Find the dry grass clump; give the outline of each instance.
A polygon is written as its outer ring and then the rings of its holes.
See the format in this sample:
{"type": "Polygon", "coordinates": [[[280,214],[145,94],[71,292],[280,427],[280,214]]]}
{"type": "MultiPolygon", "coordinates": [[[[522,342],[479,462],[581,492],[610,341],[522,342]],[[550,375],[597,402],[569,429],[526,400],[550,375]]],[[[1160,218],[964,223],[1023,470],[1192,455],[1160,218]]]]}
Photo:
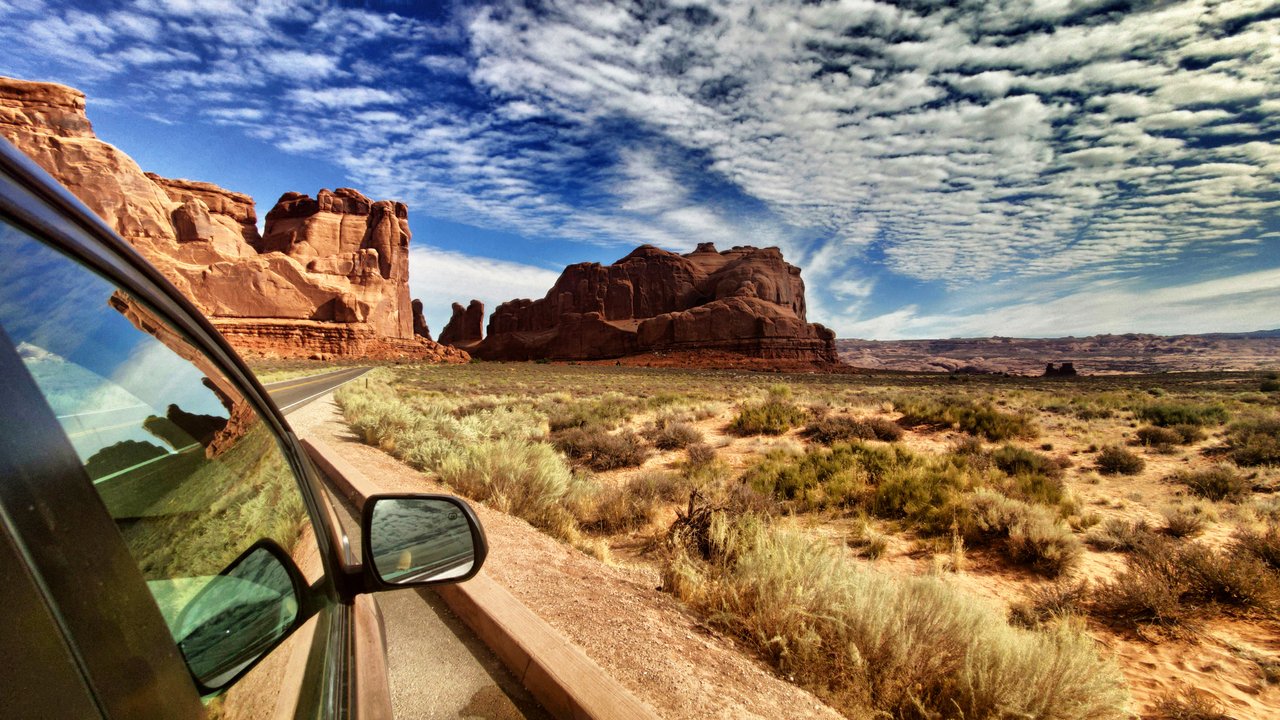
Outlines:
{"type": "Polygon", "coordinates": [[[1004,445],[990,454],[990,463],[1010,477],[1001,483],[1001,488],[1005,494],[1030,502],[1053,506],[1061,505],[1068,499],[1064,481],[1064,468],[1058,461],[1040,453],[1011,445],[1004,445]]]}
{"type": "Polygon", "coordinates": [[[728,432],[739,436],[762,435],[780,435],[805,421],[808,413],[790,400],[790,390],[785,386],[774,386],[770,388],[768,396],[763,402],[742,406],[728,428],[728,432]]]}
{"type": "Polygon", "coordinates": [[[1164,451],[1171,450],[1173,446],[1186,445],[1201,441],[1206,437],[1204,430],[1198,426],[1189,424],[1180,424],[1169,427],[1164,427],[1152,425],[1142,427],[1136,431],[1134,443],[1142,446],[1164,451]]]}
{"type": "Polygon", "coordinates": [[[1154,536],[1155,534],[1145,520],[1129,521],[1113,517],[1092,528],[1085,536],[1085,542],[1091,547],[1098,550],[1116,552],[1126,552],[1133,551],[1154,536]]]}
{"type": "Polygon", "coordinates": [[[1227,445],[1231,459],[1238,465],[1245,466],[1280,465],[1280,417],[1270,417],[1253,419],[1233,424],[1227,431],[1227,445]]]}
{"type": "Polygon", "coordinates": [[[863,418],[855,418],[847,416],[828,416],[814,422],[805,428],[804,435],[813,441],[828,445],[838,442],[846,442],[854,440],[868,440],[872,439],[892,442],[900,439],[904,432],[900,426],[884,418],[877,417],[863,418]]]}
{"type": "Polygon", "coordinates": [[[449,407],[405,402],[387,383],[384,370],[375,370],[366,376],[370,383],[349,384],[339,389],[335,397],[349,423],[366,443],[378,446],[416,468],[438,474],[441,480],[465,495],[522,518],[564,540],[577,538],[577,525],[572,511],[594,490],[586,480],[573,473],[553,447],[532,439],[542,426],[533,414],[498,409],[480,410],[457,418],[449,407]]]}
{"type": "Polygon", "coordinates": [[[1168,693],[1158,698],[1152,711],[1143,717],[1147,720],[1235,720],[1232,716],[1226,713],[1223,707],[1208,694],[1186,687],[1180,694],[1168,693]]]}
{"type": "Polygon", "coordinates": [[[1102,448],[1096,460],[1096,467],[1098,472],[1105,475],[1135,475],[1141,473],[1145,466],[1145,462],[1142,458],[1130,451],[1115,445],[1102,448]]]}
{"type": "Polygon", "coordinates": [[[596,471],[606,471],[626,467],[640,466],[652,454],[639,435],[627,428],[614,434],[598,424],[584,427],[572,427],[553,433],[551,438],[556,448],[577,463],[596,471]]]}
{"type": "Polygon", "coordinates": [[[1172,474],[1166,479],[1171,482],[1185,485],[1193,495],[1214,501],[1222,501],[1239,502],[1247,496],[1251,489],[1250,483],[1241,473],[1226,465],[1219,465],[1199,470],[1181,470],[1172,474]]]}
{"type": "Polygon", "coordinates": [[[1083,615],[1090,595],[1088,582],[1084,580],[1077,581],[1061,581],[1034,588],[1029,592],[1027,600],[1015,603],[1010,607],[1009,622],[1015,626],[1035,629],[1047,624],[1083,615]]]}
{"type": "Polygon", "coordinates": [[[1264,563],[1251,555],[1215,551],[1198,543],[1182,543],[1154,536],[1142,543],[1129,558],[1128,566],[1110,582],[1103,583],[1095,592],[1093,611],[1095,615],[1140,632],[1161,631],[1182,634],[1195,627],[1200,620],[1229,611],[1236,614],[1272,614],[1280,597],[1280,580],[1264,563]]]}
{"type": "Polygon", "coordinates": [[[1260,530],[1248,528],[1237,529],[1234,539],[1233,550],[1256,557],[1274,571],[1280,571],[1280,525],[1273,520],[1260,530]]]}
{"type": "Polygon", "coordinates": [[[960,398],[927,398],[909,397],[895,400],[895,405],[903,414],[902,423],[909,426],[925,425],[952,428],[993,441],[1002,441],[1017,438],[1030,439],[1038,436],[1039,430],[1034,421],[1029,415],[1004,412],[987,403],[980,403],[960,398]]]}
{"type": "Polygon", "coordinates": [[[1186,425],[1199,427],[1224,423],[1230,418],[1226,408],[1217,404],[1200,404],[1185,402],[1162,402],[1149,404],[1135,409],[1135,416],[1156,426],[1167,427],[1186,425]]]}
{"type": "Polygon", "coordinates": [[[678,475],[666,472],[649,472],[634,477],[624,484],[609,487],[598,494],[584,524],[588,529],[607,534],[629,531],[652,524],[659,519],[663,503],[687,500],[690,489],[688,482],[678,475]]]}
{"type": "Polygon", "coordinates": [[[990,490],[979,489],[968,496],[966,511],[959,517],[960,529],[967,541],[975,545],[1000,544],[1008,557],[1016,562],[1028,565],[1046,576],[1055,577],[1074,567],[1079,562],[1082,552],[1081,544],[1068,525],[1054,514],[1049,508],[1006,497],[990,490]]]}
{"type": "Polygon", "coordinates": [[[936,578],[895,578],[849,564],[833,545],[789,527],[778,527],[756,516],[740,516],[693,506],[673,527],[663,586],[714,623],[732,633],[791,678],[851,717],[878,715],[908,719],[940,717],[1031,717],[1052,719],[1125,718],[1126,695],[1120,674],[1076,624],[1064,623],[1047,633],[1015,629],[985,606],[936,578]]]}
{"type": "Polygon", "coordinates": [[[669,417],[659,417],[642,433],[658,450],[672,450],[685,448],[703,441],[703,435],[697,428],[686,422],[669,417]]]}
{"type": "Polygon", "coordinates": [[[1194,509],[1180,508],[1167,508],[1162,511],[1165,523],[1161,529],[1164,534],[1176,538],[1188,538],[1197,536],[1203,532],[1206,524],[1206,517],[1194,509]]]}

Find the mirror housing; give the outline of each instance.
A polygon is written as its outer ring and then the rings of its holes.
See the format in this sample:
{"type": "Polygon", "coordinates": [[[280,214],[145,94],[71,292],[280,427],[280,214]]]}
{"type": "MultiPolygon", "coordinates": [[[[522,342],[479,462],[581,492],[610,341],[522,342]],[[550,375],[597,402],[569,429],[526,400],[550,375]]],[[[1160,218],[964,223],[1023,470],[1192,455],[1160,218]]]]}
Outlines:
{"type": "Polygon", "coordinates": [[[372,591],[455,583],[470,579],[479,571],[487,555],[487,540],[478,519],[466,502],[453,496],[429,494],[383,494],[369,497],[364,504],[362,515],[362,561],[365,587],[372,591]]]}
{"type": "Polygon", "coordinates": [[[233,683],[291,634],[304,621],[303,592],[306,585],[288,553],[272,540],[263,539],[251,546],[216,576],[212,577],[179,612],[171,629],[191,675],[201,695],[217,692],[233,683]]]}

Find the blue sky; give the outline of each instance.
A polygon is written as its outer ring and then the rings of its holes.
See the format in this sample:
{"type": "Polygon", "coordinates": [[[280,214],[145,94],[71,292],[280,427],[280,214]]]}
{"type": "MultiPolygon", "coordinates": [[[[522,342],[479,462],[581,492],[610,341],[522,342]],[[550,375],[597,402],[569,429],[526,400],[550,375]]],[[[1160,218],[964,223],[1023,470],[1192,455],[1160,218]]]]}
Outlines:
{"type": "Polygon", "coordinates": [[[778,245],[807,281],[810,316],[846,337],[1064,336],[1109,332],[1245,331],[1280,327],[1280,13],[1274,2],[1242,0],[1140,3],[1110,0],[770,3],[663,1],[646,2],[326,3],[138,0],[77,5],[36,0],[0,0],[0,74],[63,82],[86,91],[97,133],[161,175],[204,180],[255,196],[262,216],[281,193],[347,186],[408,203],[414,236],[410,283],[437,332],[452,300],[540,297],[566,263],[617,260],[640,242],[686,252],[697,243],[778,245]]]}

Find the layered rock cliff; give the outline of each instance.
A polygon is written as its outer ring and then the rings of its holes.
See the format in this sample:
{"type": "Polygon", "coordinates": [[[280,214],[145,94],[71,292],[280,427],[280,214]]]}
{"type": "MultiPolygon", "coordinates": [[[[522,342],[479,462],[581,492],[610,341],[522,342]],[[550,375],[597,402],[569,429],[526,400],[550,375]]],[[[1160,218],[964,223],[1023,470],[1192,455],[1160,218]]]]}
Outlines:
{"type": "Polygon", "coordinates": [[[85,114],[85,95],[69,87],[0,77],[0,134],[42,166],[137,249],[201,309],[241,352],[278,356],[344,355],[355,356],[404,356],[463,361],[467,354],[438,345],[415,334],[408,288],[408,250],[410,235],[405,204],[389,201],[373,201],[353,189],[321,190],[316,198],[293,192],[284,194],[265,218],[264,235],[259,235],[253,198],[206,183],[165,178],[145,172],[126,154],[97,138],[85,114]]]}
{"type": "Polygon", "coordinates": [[[837,363],[833,332],[806,320],[805,291],[799,268],[785,262],[778,248],[737,247],[721,252],[707,242],[688,255],[680,255],[645,244],[614,264],[582,263],[568,267],[543,299],[505,302],[492,313],[485,339],[471,349],[474,355],[488,359],[601,359],[643,354],[707,352],[734,354],[759,359],[824,363],[837,363]]]}

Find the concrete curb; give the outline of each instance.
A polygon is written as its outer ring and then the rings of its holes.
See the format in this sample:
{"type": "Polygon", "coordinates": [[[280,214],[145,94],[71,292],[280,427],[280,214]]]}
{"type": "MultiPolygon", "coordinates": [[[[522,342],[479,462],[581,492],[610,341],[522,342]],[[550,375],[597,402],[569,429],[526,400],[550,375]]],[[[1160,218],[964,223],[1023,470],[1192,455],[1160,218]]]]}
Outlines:
{"type": "MultiPolygon", "coordinates": [[[[482,571],[475,578],[462,584],[437,586],[435,590],[444,601],[499,658],[550,714],[562,720],[657,720],[657,715],[578,648],[482,571]]],[[[304,439],[303,444],[316,466],[332,481],[334,488],[359,509],[366,499],[379,492],[378,486],[324,442],[304,439]]]]}

